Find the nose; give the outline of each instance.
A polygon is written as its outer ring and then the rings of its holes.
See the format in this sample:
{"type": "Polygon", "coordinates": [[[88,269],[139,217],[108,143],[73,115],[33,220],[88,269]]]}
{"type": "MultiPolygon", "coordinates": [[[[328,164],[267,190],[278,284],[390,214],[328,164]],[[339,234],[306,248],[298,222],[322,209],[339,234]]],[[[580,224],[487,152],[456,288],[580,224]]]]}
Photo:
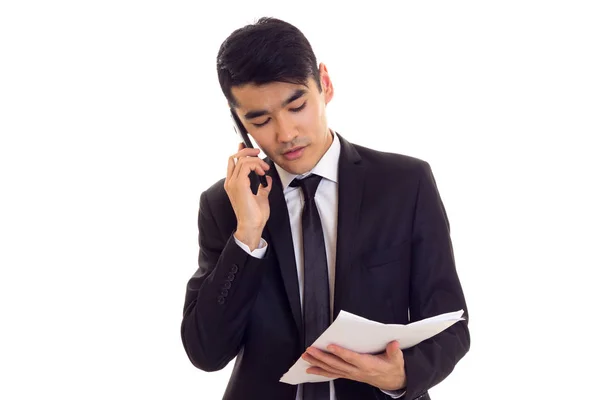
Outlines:
{"type": "Polygon", "coordinates": [[[290,142],[297,136],[296,130],[293,123],[293,119],[282,117],[277,120],[277,137],[278,141],[283,143],[290,142]]]}

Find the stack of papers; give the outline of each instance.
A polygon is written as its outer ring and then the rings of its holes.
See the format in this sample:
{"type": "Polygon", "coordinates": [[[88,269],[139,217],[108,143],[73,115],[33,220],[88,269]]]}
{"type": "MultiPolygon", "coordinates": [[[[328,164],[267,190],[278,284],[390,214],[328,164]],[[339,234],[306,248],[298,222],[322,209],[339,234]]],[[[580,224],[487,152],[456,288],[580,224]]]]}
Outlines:
{"type": "MultiPolygon", "coordinates": [[[[333,344],[358,353],[376,354],[385,351],[387,345],[394,340],[398,341],[401,349],[409,348],[441,332],[461,320],[464,310],[457,311],[443,314],[411,323],[407,325],[395,324],[384,324],[364,318],[342,310],[336,319],[320,337],[311,346],[327,352],[327,346],[333,344]]],[[[280,382],[295,385],[308,382],[321,382],[334,380],[332,378],[306,373],[306,371],[311,365],[300,357],[293,366],[281,377],[280,382]]]]}

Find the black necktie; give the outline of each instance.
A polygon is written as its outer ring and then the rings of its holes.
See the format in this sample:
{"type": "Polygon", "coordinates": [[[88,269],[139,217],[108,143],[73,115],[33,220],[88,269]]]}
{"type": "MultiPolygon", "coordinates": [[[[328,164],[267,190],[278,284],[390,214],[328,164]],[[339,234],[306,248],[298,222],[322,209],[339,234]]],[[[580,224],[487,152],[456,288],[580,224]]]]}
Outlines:
{"type": "MultiPolygon", "coordinates": [[[[289,186],[301,186],[305,201],[302,216],[304,268],[303,313],[304,317],[304,349],[308,348],[327,328],[330,322],[330,304],[328,271],[324,236],[320,218],[314,197],[322,176],[312,175],[303,179],[295,179],[289,186]]],[[[303,383],[303,400],[329,400],[329,382],[303,383]]]]}

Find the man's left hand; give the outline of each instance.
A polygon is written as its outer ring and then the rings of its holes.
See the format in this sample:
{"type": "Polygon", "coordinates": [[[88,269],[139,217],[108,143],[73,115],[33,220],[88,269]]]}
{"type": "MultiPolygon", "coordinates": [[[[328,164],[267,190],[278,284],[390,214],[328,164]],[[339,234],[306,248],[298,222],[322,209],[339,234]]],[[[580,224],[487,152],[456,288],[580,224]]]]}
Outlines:
{"type": "Polygon", "coordinates": [[[307,369],[307,373],[333,378],[345,378],[369,384],[383,390],[398,390],[406,387],[406,378],[403,354],[397,341],[392,341],[387,346],[385,352],[375,355],[356,353],[341,347],[333,345],[327,347],[331,354],[310,346],[301,357],[313,366],[307,369]]]}

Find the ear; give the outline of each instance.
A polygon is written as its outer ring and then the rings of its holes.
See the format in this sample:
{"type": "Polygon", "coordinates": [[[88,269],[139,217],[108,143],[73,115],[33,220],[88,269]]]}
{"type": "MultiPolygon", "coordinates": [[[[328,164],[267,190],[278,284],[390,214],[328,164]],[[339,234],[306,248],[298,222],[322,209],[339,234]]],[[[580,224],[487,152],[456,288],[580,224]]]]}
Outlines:
{"type": "Polygon", "coordinates": [[[324,95],[325,104],[328,104],[331,100],[334,94],[334,90],[330,75],[324,63],[320,63],[319,69],[322,91],[324,95]]]}

